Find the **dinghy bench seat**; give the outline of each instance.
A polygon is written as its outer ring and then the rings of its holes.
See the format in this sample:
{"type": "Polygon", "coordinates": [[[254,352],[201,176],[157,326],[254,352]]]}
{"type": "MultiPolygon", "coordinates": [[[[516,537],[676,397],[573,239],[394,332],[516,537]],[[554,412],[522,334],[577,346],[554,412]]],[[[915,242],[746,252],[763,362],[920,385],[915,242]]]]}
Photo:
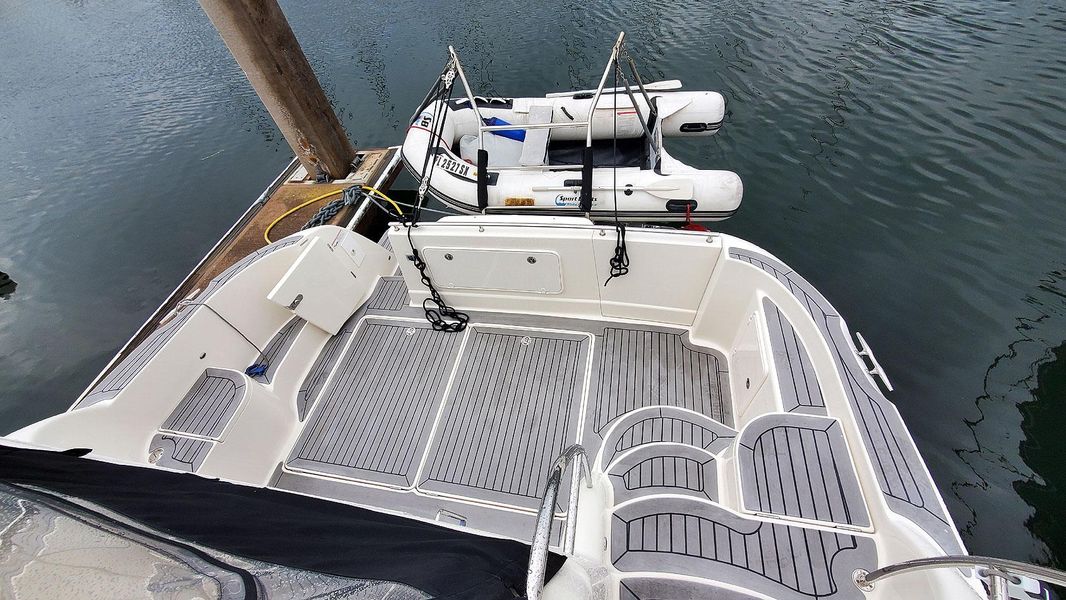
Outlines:
{"type": "MultiPolygon", "coordinates": [[[[550,129],[529,129],[525,131],[525,137],[519,162],[520,166],[542,166],[546,164],[548,144],[550,129]]],[[[529,108],[528,123],[539,125],[547,124],[552,122],[553,107],[544,105],[534,105],[529,108]]]]}
{"type": "MultiPolygon", "coordinates": [[[[534,167],[546,165],[547,161],[550,129],[544,128],[516,129],[525,137],[521,142],[503,134],[511,132],[486,132],[481,142],[488,155],[488,164],[489,168],[500,167],[534,167]]],[[[472,164],[477,164],[477,152],[479,148],[478,135],[463,135],[458,142],[458,154],[463,160],[472,164]]],[[[553,108],[549,105],[534,105],[529,107],[527,124],[536,125],[544,125],[552,122],[553,108]]]]}

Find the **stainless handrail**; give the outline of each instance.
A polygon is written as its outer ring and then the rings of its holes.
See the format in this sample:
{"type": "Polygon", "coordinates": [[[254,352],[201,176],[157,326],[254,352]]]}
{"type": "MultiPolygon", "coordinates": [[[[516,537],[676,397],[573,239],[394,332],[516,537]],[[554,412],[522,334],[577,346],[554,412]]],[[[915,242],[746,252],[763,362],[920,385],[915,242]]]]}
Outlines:
{"type": "MultiPolygon", "coordinates": [[[[606,68],[597,87],[585,121],[537,124],[486,125],[477,105],[476,98],[469,84],[456,51],[451,45],[448,49],[451,63],[454,67],[466,94],[467,99],[476,116],[478,123],[478,133],[479,149],[484,149],[483,138],[485,132],[508,130],[533,129],[550,129],[587,126],[586,144],[591,147],[592,133],[592,119],[604,89],[611,68],[615,63],[625,38],[625,33],[621,31],[614,45],[606,68]]],[[[647,97],[647,92],[641,89],[642,93],[647,97]]],[[[629,91],[631,98],[633,92],[629,91]]]]}
{"type": "Polygon", "coordinates": [[[963,555],[951,555],[910,560],[890,565],[871,571],[859,569],[853,574],[855,585],[863,591],[871,591],[875,582],[904,573],[943,568],[979,568],[978,574],[990,578],[990,597],[994,600],[1007,600],[1006,585],[1008,581],[1016,584],[1020,582],[1017,576],[1022,575],[1059,586],[1066,586],[1066,572],[1046,567],[1010,560],[990,557],[963,555]]]}
{"type": "MultiPolygon", "coordinates": [[[[598,104],[611,69],[614,65],[625,39],[625,33],[623,30],[619,35],[614,45],[609,59],[596,90],[587,117],[588,125],[586,141],[586,146],[591,148],[593,136],[593,118],[598,104]]],[[[617,99],[615,105],[617,108],[617,99]]]]}
{"type": "Polygon", "coordinates": [[[525,129],[547,129],[568,128],[585,127],[589,122],[581,121],[573,121],[574,122],[528,123],[519,123],[503,125],[489,125],[481,127],[481,131],[527,130],[525,129]]]}
{"type": "Polygon", "coordinates": [[[478,106],[474,95],[471,89],[457,54],[453,47],[449,45],[448,48],[450,59],[456,71],[463,86],[470,104],[478,121],[479,127],[479,149],[483,149],[483,144],[482,142],[483,134],[480,130],[480,126],[484,125],[484,121],[478,106]]]}
{"type": "Polygon", "coordinates": [[[588,488],[592,487],[591,474],[587,454],[582,445],[574,444],[565,449],[550,469],[545,491],[537,517],[534,535],[531,546],[529,566],[527,570],[526,593],[527,600],[539,600],[542,592],[550,542],[550,533],[563,472],[567,466],[573,463],[573,469],[567,513],[563,550],[565,555],[572,555],[574,551],[578,500],[580,483],[583,477],[588,488]]]}

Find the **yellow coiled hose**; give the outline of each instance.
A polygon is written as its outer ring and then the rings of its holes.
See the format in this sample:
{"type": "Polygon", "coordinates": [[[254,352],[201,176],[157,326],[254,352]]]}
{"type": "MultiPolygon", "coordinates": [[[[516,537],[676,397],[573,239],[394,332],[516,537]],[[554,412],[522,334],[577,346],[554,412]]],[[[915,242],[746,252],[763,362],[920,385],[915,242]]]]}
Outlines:
{"type": "MultiPolygon", "coordinates": [[[[293,213],[309,205],[327,198],[343,193],[345,188],[341,188],[330,192],[325,193],[302,203],[288,210],[271,222],[264,231],[263,237],[268,244],[273,242],[269,236],[272,229],[281,221],[293,213]]],[[[404,214],[399,204],[394,201],[382,192],[375,188],[370,186],[360,186],[361,189],[378,196],[391,204],[401,216],[404,214]]]]}

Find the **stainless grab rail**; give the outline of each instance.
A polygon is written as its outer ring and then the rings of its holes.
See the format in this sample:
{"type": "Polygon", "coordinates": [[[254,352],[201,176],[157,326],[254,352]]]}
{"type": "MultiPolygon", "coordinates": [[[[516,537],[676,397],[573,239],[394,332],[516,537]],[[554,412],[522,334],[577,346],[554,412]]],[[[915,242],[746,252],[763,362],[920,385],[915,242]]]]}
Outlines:
{"type": "Polygon", "coordinates": [[[451,64],[455,69],[463,86],[471,108],[472,108],[477,119],[479,127],[478,139],[479,143],[479,149],[484,149],[483,140],[484,133],[482,129],[484,125],[484,120],[481,113],[458,56],[453,47],[449,44],[448,48],[451,64]]]}
{"type": "Polygon", "coordinates": [[[592,487],[591,474],[586,451],[580,444],[574,444],[565,449],[555,462],[549,471],[548,480],[536,521],[536,527],[531,546],[529,566],[527,570],[526,593],[527,600],[540,600],[543,587],[550,539],[551,527],[563,472],[567,466],[573,463],[573,469],[567,513],[563,550],[565,555],[572,555],[574,550],[578,499],[581,480],[584,479],[588,488],[592,487]]]}
{"type": "Polygon", "coordinates": [[[877,581],[903,573],[945,568],[977,568],[979,575],[988,577],[990,584],[990,599],[995,600],[1008,600],[1007,585],[1008,581],[1016,584],[1021,583],[1017,576],[1022,575],[1059,586],[1066,586],[1066,572],[1037,565],[1033,565],[1011,560],[989,557],[962,555],[951,555],[911,560],[883,567],[873,571],[857,570],[853,574],[855,585],[861,590],[870,592],[877,581]]]}
{"type": "Polygon", "coordinates": [[[597,87],[586,119],[588,126],[586,140],[586,146],[591,148],[593,136],[593,118],[611,70],[624,43],[625,37],[625,32],[620,32],[612,49],[610,57],[597,87]]]}
{"type": "MultiPolygon", "coordinates": [[[[582,121],[555,123],[533,124],[486,125],[477,104],[476,98],[469,84],[455,49],[451,46],[448,47],[450,64],[455,70],[463,86],[468,101],[476,116],[478,123],[478,131],[479,149],[484,149],[483,141],[485,132],[527,129],[550,129],[587,126],[586,145],[591,147],[592,141],[592,120],[605,86],[610,70],[621,50],[626,35],[622,31],[617,38],[612,50],[609,60],[596,89],[586,119],[582,121]]],[[[647,99],[647,93],[640,82],[642,92],[647,99]]],[[[632,99],[632,90],[626,89],[632,99]]]]}

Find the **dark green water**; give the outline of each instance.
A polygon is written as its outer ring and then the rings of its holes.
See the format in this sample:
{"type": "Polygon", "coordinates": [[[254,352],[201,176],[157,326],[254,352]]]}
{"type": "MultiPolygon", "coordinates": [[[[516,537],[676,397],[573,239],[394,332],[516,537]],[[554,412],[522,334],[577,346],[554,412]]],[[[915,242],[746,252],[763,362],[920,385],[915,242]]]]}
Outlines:
{"type": "MultiPolygon", "coordinates": [[[[748,239],[778,255],[814,283],[870,342],[898,389],[890,397],[899,407],[972,552],[1066,566],[1066,445],[1066,144],[1066,7],[1060,2],[781,3],[776,0],[734,0],[707,4],[649,2],[461,3],[447,8],[401,0],[387,5],[339,2],[283,3],[295,31],[352,137],[361,145],[399,144],[407,118],[444,61],[444,45],[455,44],[479,93],[523,96],[593,85],[615,34],[624,28],[647,77],[682,78],[691,89],[720,89],[730,101],[727,127],[712,140],[670,145],[673,153],[693,164],[737,170],[746,182],[742,213],[719,228],[748,239]]],[[[8,431],[63,410],[289,159],[287,147],[195,1],[0,0],[0,269],[19,283],[16,291],[0,301],[0,431],[8,431]]]]}

